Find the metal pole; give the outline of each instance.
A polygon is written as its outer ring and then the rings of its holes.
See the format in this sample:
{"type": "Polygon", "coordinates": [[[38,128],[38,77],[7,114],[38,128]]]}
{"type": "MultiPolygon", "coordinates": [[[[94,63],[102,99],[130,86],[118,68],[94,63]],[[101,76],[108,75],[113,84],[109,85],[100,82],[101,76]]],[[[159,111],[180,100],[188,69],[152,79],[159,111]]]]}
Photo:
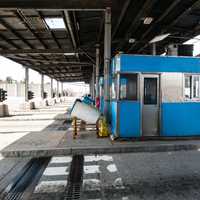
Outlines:
{"type": "Polygon", "coordinates": [[[110,96],[110,82],[109,78],[110,74],[110,70],[111,54],[111,8],[106,8],[105,13],[105,28],[104,45],[104,102],[104,114],[108,121],[108,111],[110,96]]]}
{"type": "Polygon", "coordinates": [[[61,96],[63,96],[63,82],[61,82],[61,96]]]}
{"type": "Polygon", "coordinates": [[[93,94],[92,85],[92,77],[89,83],[89,86],[90,92],[89,92],[91,96],[93,96],[92,92],[93,94]]]}
{"type": "Polygon", "coordinates": [[[29,84],[29,68],[27,67],[25,67],[25,101],[28,102],[28,98],[29,84]]]}
{"type": "Polygon", "coordinates": [[[100,46],[98,43],[96,46],[96,97],[99,97],[99,71],[100,65],[99,67],[100,63],[100,56],[99,58],[100,54],[100,46]]]}
{"type": "Polygon", "coordinates": [[[51,98],[53,98],[53,79],[51,78],[50,90],[51,94],[51,98]]]}
{"type": "Polygon", "coordinates": [[[96,95],[95,92],[95,88],[96,74],[96,70],[95,65],[93,65],[93,69],[92,80],[92,86],[93,94],[93,98],[94,100],[96,95]]]}
{"type": "Polygon", "coordinates": [[[153,43],[152,46],[152,54],[155,55],[156,55],[156,43],[153,43]]]}
{"type": "Polygon", "coordinates": [[[44,99],[44,74],[41,74],[41,98],[44,99]]]}
{"type": "Polygon", "coordinates": [[[59,99],[59,81],[57,81],[57,96],[59,99]]]}

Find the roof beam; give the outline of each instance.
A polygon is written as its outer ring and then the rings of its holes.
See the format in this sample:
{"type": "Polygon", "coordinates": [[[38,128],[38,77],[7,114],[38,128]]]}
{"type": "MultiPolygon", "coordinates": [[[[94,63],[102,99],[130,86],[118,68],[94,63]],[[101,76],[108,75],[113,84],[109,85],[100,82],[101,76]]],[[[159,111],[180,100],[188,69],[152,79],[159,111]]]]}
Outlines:
{"type": "Polygon", "coordinates": [[[17,15],[20,20],[24,22],[24,24],[26,27],[35,37],[43,46],[43,47],[48,49],[48,47],[37,35],[32,29],[28,22],[27,23],[26,15],[25,17],[22,11],[18,9],[16,12],[17,15]]]}
{"type": "Polygon", "coordinates": [[[8,23],[7,25],[7,21],[6,23],[1,17],[0,19],[0,23],[5,27],[13,34],[26,44],[29,48],[34,48],[34,46],[26,40],[17,32],[13,29],[12,28],[8,23]]]}
{"type": "MultiPolygon", "coordinates": [[[[78,41],[77,43],[77,41],[74,34],[72,23],[70,18],[69,11],[65,10],[64,9],[63,16],[64,22],[65,24],[71,39],[72,44],[74,49],[77,49],[78,45],[80,45],[80,40],[79,36],[77,32],[77,30],[76,30],[78,41]]],[[[79,60],[79,56],[77,53],[76,58],[77,56],[77,60],[79,60]]],[[[76,23],[77,23],[76,21],[74,22],[75,24],[76,27],[76,23]]],[[[77,19],[75,18],[74,18],[75,20],[77,19]]]]}
{"type": "Polygon", "coordinates": [[[75,70],[77,71],[72,71],[58,72],[52,72],[54,71],[50,72],[47,72],[44,74],[49,75],[55,75],[60,74],[58,75],[62,74],[66,75],[77,74],[88,74],[93,72],[90,70],[83,70],[85,71],[78,70],[80,71],[75,70]]]}
{"type": "Polygon", "coordinates": [[[5,9],[6,8],[14,8],[33,9],[62,9],[81,10],[88,10],[93,9],[97,10],[100,9],[104,9],[108,6],[111,6],[111,1],[109,0],[91,0],[93,1],[87,0],[72,0],[68,1],[58,0],[1,0],[0,3],[0,7],[5,9]]]}
{"type": "Polygon", "coordinates": [[[35,65],[35,67],[42,68],[49,68],[56,67],[61,68],[65,66],[73,67],[84,66],[93,66],[89,63],[81,62],[63,62],[60,64],[47,64],[35,65]]]}
{"type": "Polygon", "coordinates": [[[39,10],[38,12],[39,16],[43,22],[46,26],[52,37],[55,43],[57,44],[58,48],[62,48],[62,47],[58,41],[54,33],[49,27],[45,20],[44,19],[44,18],[41,12],[39,10]]]}
{"type": "MultiPolygon", "coordinates": [[[[181,1],[182,0],[177,0],[173,2],[164,13],[160,16],[146,32],[142,35],[141,39],[143,39],[155,28],[157,28],[158,24],[159,23],[176,7],[181,1]]],[[[200,0],[196,1],[190,8],[188,8],[182,13],[169,25],[164,30],[162,30],[166,32],[170,28],[177,23],[180,18],[185,15],[189,12],[190,12],[192,8],[200,2],[200,0]]],[[[147,44],[140,48],[138,52],[142,51],[144,48],[148,46],[148,42],[147,44]]],[[[134,43],[129,50],[127,51],[131,51],[133,49],[134,45],[134,43]]]]}
{"type": "Polygon", "coordinates": [[[48,60],[41,59],[31,58],[17,57],[15,56],[7,56],[8,58],[19,61],[31,61],[44,63],[48,62],[49,63],[55,63],[51,65],[60,65],[58,64],[64,65],[62,64],[67,65],[84,65],[91,66],[92,64],[88,62],[73,62],[63,61],[59,59],[59,60],[52,59],[51,61],[50,59],[48,60]]]}
{"type": "MultiPolygon", "coordinates": [[[[136,31],[141,22],[141,18],[145,16],[148,12],[149,10],[154,4],[157,0],[146,0],[142,7],[134,18],[131,24],[132,25],[130,25],[125,37],[124,36],[125,40],[131,36],[134,33],[135,29],[136,31]]],[[[127,42],[123,40],[119,45],[118,48],[120,51],[121,49],[124,45],[125,42],[127,42]]]]}
{"type": "Polygon", "coordinates": [[[10,50],[8,49],[4,50],[0,50],[0,55],[9,55],[26,54],[48,54],[46,55],[53,54],[66,54],[64,53],[74,54],[78,52],[83,53],[82,51],[71,52],[70,49],[59,49],[55,48],[57,49],[22,49],[10,50]]]}
{"type": "Polygon", "coordinates": [[[116,25],[115,25],[114,29],[112,33],[112,39],[113,39],[118,30],[121,23],[124,17],[129,6],[131,2],[131,0],[126,0],[123,7],[118,20],[116,25]]]}

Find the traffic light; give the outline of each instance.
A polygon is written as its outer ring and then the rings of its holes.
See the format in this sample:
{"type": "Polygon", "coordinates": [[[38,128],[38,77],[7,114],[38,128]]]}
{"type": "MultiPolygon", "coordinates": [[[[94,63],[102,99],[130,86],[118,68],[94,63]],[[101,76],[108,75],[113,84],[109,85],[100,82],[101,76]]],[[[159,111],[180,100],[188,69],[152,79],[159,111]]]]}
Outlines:
{"type": "Polygon", "coordinates": [[[0,102],[2,102],[6,100],[7,100],[7,91],[2,89],[1,87],[0,89],[0,102]]]}
{"type": "Polygon", "coordinates": [[[46,92],[43,93],[43,98],[46,99],[48,95],[48,93],[46,92]]]}
{"type": "Polygon", "coordinates": [[[7,91],[5,90],[3,90],[3,101],[7,100],[7,91]]]}
{"type": "Polygon", "coordinates": [[[28,91],[28,100],[30,100],[34,98],[34,92],[30,91],[28,91]]]}
{"type": "Polygon", "coordinates": [[[0,102],[3,102],[3,89],[0,88],[0,102]]]}

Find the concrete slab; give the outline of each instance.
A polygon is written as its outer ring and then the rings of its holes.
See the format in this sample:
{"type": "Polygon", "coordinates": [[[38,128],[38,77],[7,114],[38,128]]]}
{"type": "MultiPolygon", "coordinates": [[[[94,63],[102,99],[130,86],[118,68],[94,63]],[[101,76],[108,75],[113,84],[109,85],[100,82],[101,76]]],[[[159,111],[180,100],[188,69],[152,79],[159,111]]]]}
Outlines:
{"type": "Polygon", "coordinates": [[[120,153],[124,153],[159,152],[185,151],[194,150],[200,151],[200,140],[189,140],[167,141],[131,141],[121,142],[117,141],[113,142],[108,138],[97,138],[95,132],[89,131],[82,132],[80,136],[75,140],[73,138],[72,131],[42,131],[40,132],[32,132],[13,143],[2,150],[2,155],[6,157],[42,157],[49,156],[70,155],[81,154],[85,155],[92,154],[97,154],[120,153]]]}

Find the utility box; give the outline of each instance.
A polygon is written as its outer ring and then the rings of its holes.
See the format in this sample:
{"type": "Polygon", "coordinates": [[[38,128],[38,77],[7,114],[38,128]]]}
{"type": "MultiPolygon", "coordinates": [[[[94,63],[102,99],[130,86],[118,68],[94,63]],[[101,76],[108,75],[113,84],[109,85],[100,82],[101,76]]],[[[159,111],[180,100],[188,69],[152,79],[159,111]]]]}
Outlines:
{"type": "Polygon", "coordinates": [[[193,56],[193,45],[179,44],[171,44],[167,46],[167,55],[172,56],[193,56]]]}

